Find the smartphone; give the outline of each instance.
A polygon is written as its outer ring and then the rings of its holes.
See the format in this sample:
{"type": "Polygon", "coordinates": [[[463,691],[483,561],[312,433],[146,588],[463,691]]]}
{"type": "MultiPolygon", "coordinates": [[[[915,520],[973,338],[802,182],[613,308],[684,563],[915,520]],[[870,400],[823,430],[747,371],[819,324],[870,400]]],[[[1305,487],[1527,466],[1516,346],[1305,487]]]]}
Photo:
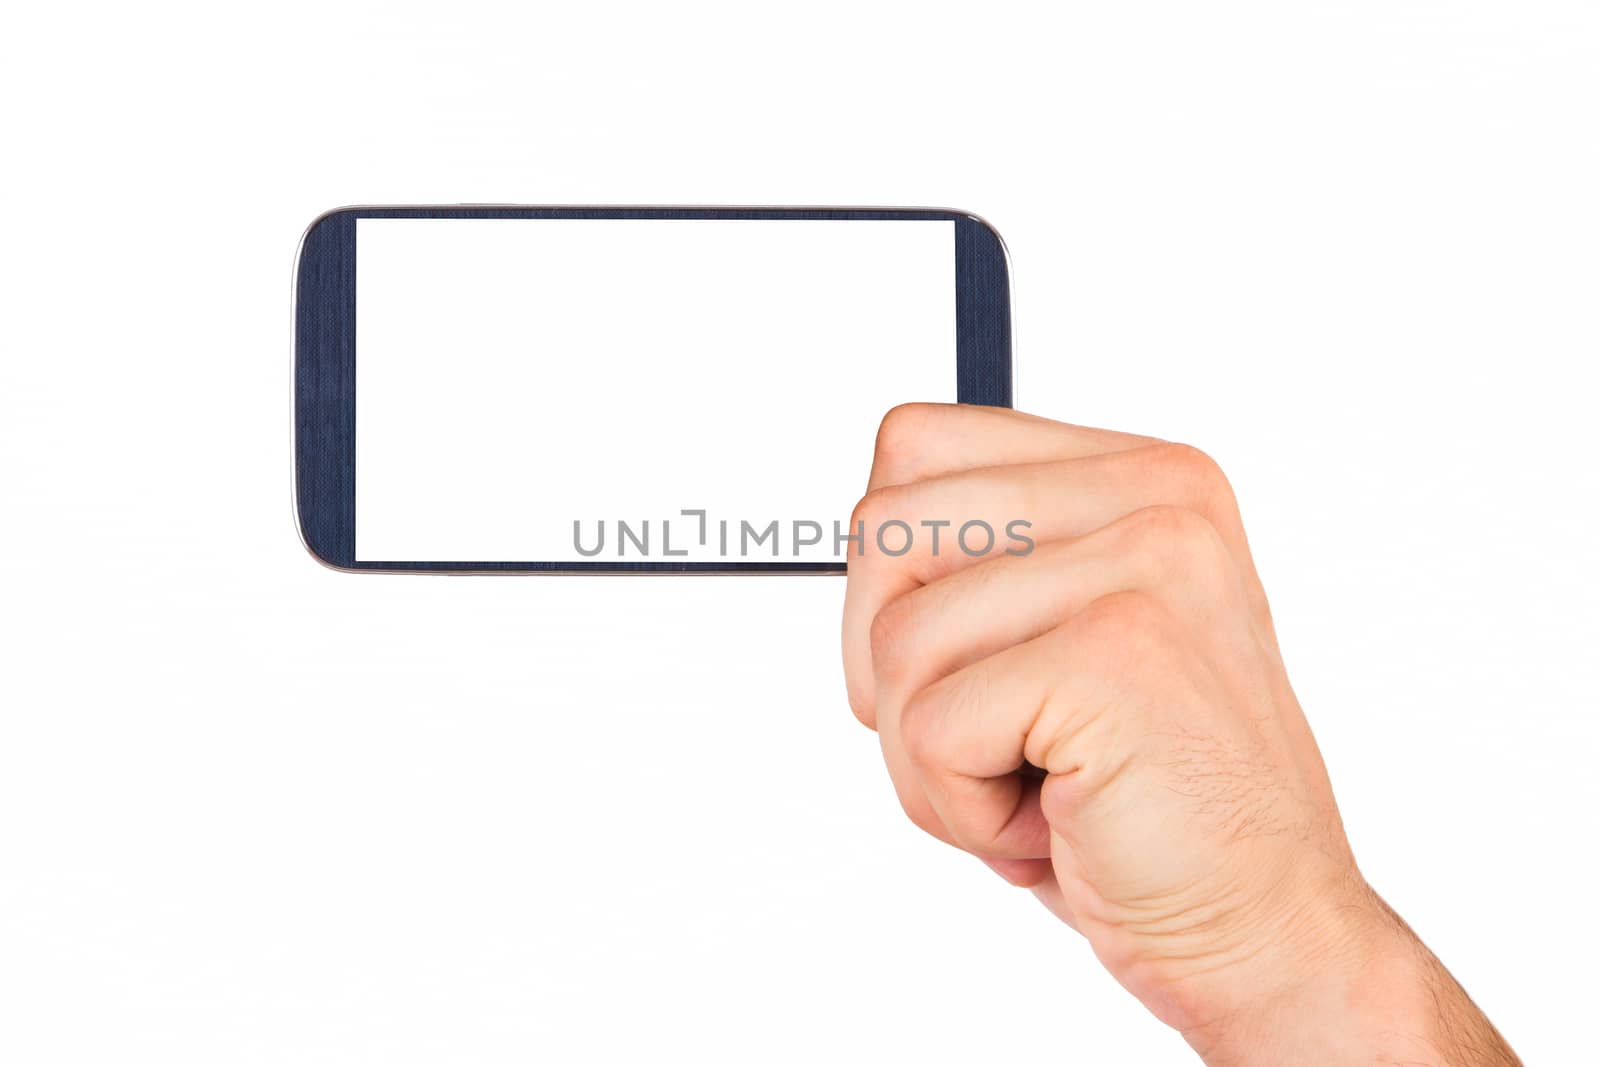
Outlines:
{"type": "Polygon", "coordinates": [[[852,550],[849,511],[863,488],[879,418],[896,403],[927,401],[1012,405],[1010,282],[1006,251],[994,227],[965,211],[873,208],[555,207],[551,206],[344,207],[319,216],[302,236],[295,269],[294,511],[302,541],[315,559],[345,571],[483,573],[844,573],[852,550]]]}

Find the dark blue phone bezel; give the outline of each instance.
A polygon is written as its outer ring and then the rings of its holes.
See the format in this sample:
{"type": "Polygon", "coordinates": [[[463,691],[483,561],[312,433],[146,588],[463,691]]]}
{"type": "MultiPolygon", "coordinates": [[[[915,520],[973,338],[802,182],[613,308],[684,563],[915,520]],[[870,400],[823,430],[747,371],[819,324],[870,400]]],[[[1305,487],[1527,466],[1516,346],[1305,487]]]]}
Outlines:
{"type": "Polygon", "coordinates": [[[459,206],[349,207],[327,212],[313,222],[303,236],[295,271],[295,380],[294,384],[295,512],[301,539],[314,558],[333,568],[348,571],[481,573],[844,573],[845,564],[777,561],[680,562],[644,560],[553,562],[461,561],[357,561],[355,557],[355,425],[356,219],[369,218],[831,220],[947,220],[955,223],[955,275],[957,323],[957,400],[962,403],[1011,407],[1012,377],[1009,271],[1005,249],[997,232],[986,221],[964,212],[930,209],[459,206]]]}

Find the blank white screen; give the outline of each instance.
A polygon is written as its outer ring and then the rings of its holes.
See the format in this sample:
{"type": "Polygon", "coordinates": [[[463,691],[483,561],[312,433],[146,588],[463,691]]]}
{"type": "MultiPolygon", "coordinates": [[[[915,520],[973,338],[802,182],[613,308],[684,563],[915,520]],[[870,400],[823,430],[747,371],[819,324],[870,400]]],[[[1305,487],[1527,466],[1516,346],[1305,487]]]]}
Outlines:
{"type": "Polygon", "coordinates": [[[843,525],[864,486],[877,419],[896,402],[956,399],[954,232],[949,221],[362,219],[357,222],[356,559],[364,561],[662,561],[662,521],[666,520],[678,560],[828,561],[836,558],[832,522],[843,525]],[[740,556],[740,521],[761,529],[777,519],[780,535],[740,556]],[[649,556],[617,538],[618,519],[650,528],[649,556]],[[825,528],[821,544],[795,551],[794,521],[813,520],[825,528]],[[604,550],[588,558],[574,547],[574,520],[588,549],[595,548],[604,519],[604,550]],[[681,517],[684,508],[707,511],[707,543],[700,545],[698,519],[681,517]],[[732,526],[728,555],[719,546],[718,520],[732,526]]]}

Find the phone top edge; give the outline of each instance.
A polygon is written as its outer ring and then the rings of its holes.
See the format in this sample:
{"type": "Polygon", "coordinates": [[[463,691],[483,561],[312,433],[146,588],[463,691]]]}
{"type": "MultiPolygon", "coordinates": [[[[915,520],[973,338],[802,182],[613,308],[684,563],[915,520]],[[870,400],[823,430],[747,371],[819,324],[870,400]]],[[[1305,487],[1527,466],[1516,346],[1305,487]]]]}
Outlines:
{"type": "Polygon", "coordinates": [[[536,203],[514,202],[457,202],[453,203],[375,203],[345,204],[324,210],[315,217],[306,229],[331,216],[351,212],[382,211],[422,211],[475,209],[549,211],[698,211],[847,212],[918,213],[971,219],[993,229],[993,225],[981,216],[968,210],[931,205],[721,203],[536,203]]]}

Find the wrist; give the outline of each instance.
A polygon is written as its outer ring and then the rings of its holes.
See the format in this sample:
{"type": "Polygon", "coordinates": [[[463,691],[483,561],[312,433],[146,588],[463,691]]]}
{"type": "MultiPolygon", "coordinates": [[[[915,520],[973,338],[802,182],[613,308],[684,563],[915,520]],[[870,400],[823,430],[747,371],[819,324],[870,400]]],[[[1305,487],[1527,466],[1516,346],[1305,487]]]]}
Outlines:
{"type": "Polygon", "coordinates": [[[1277,941],[1263,970],[1258,972],[1235,1007],[1184,1031],[1184,1036],[1210,1067],[1252,1067],[1287,1063],[1368,1064],[1383,1062],[1441,1063],[1450,1035],[1440,1032],[1437,980],[1449,978],[1411,932],[1364,883],[1340,901],[1329,903],[1277,941]]]}

